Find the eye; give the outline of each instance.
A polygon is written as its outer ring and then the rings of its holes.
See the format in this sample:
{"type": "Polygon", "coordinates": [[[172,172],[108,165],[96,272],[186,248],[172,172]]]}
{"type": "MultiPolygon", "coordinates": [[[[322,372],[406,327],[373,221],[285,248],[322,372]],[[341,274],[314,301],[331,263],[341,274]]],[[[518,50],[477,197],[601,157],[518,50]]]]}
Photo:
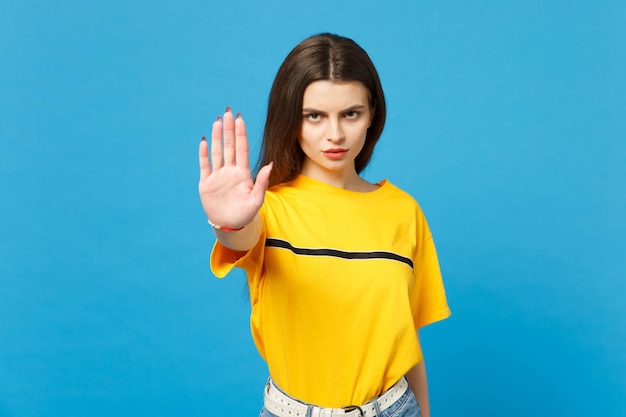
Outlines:
{"type": "Polygon", "coordinates": [[[349,111],[344,114],[344,117],[348,119],[357,119],[359,116],[360,114],[361,113],[355,110],[351,110],[353,111],[349,111]]]}
{"type": "Polygon", "coordinates": [[[306,120],[313,122],[319,121],[321,117],[320,114],[316,113],[309,113],[304,116],[306,120]]]}

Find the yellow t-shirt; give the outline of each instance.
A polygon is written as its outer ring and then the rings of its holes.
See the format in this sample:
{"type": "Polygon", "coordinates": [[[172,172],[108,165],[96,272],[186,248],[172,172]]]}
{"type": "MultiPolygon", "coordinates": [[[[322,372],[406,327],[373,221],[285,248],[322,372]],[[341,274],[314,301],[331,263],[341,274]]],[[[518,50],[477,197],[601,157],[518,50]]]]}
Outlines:
{"type": "Polygon", "coordinates": [[[216,242],[211,257],[211,267],[216,276],[223,277],[234,267],[245,268],[250,289],[252,336],[259,352],[268,364],[270,374],[278,386],[297,399],[324,407],[336,407],[365,403],[390,387],[423,358],[415,329],[450,316],[434,244],[424,215],[413,198],[387,181],[382,181],[376,191],[364,193],[343,190],[301,175],[293,181],[269,188],[260,214],[263,226],[259,243],[246,254],[237,253],[216,242]]]}

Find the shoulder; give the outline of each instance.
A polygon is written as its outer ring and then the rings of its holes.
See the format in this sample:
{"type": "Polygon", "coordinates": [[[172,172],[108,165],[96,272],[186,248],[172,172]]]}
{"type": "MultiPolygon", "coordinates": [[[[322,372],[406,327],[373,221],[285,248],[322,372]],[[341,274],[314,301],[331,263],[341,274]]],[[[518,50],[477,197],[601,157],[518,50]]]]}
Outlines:
{"type": "Polygon", "coordinates": [[[406,205],[408,205],[414,208],[419,211],[421,211],[421,208],[418,202],[414,196],[387,180],[384,180],[379,183],[385,190],[391,198],[406,205]]]}

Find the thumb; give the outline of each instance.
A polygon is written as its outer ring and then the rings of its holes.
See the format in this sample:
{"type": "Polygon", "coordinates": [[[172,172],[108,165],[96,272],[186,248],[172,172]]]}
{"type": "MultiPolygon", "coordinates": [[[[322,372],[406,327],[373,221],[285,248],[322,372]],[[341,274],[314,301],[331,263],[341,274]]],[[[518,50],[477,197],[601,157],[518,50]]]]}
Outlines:
{"type": "Polygon", "coordinates": [[[251,193],[255,199],[263,200],[265,192],[269,185],[269,178],[271,171],[273,167],[273,162],[271,162],[267,165],[266,165],[260,169],[257,175],[255,183],[251,193]]]}

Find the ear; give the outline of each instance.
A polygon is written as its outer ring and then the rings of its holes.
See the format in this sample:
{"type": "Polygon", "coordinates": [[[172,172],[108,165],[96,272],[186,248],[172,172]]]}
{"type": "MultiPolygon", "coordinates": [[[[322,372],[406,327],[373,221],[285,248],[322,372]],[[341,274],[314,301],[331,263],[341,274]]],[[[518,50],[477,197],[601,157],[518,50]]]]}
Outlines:
{"type": "Polygon", "coordinates": [[[370,105],[370,118],[368,128],[370,127],[372,123],[375,116],[376,108],[376,100],[373,100],[370,105]]]}
{"type": "Polygon", "coordinates": [[[373,121],[375,115],[375,111],[372,111],[370,114],[370,119],[368,128],[370,127],[373,121]]]}

